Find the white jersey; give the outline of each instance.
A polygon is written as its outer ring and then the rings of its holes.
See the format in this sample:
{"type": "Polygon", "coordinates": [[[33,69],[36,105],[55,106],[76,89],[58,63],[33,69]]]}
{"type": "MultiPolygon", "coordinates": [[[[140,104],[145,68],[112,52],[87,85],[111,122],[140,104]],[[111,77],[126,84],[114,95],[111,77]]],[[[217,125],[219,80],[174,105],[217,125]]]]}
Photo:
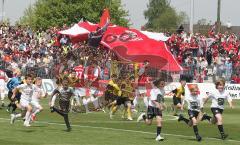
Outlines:
{"type": "Polygon", "coordinates": [[[198,95],[194,96],[190,94],[191,95],[188,95],[185,97],[184,102],[187,102],[188,105],[188,109],[193,111],[197,111],[200,112],[200,110],[203,106],[203,98],[198,95]]]}
{"type": "Polygon", "coordinates": [[[210,96],[208,97],[212,99],[212,101],[211,108],[215,108],[224,109],[224,103],[226,98],[228,101],[232,101],[232,99],[229,94],[224,91],[222,92],[220,92],[217,90],[213,92],[210,92],[208,96],[210,96]]]}
{"type": "Polygon", "coordinates": [[[7,77],[4,71],[0,70],[0,89],[5,89],[5,83],[6,85],[5,81],[7,78],[7,77]]]}
{"type": "Polygon", "coordinates": [[[22,84],[16,87],[16,88],[20,90],[21,94],[21,101],[22,99],[27,101],[31,101],[33,93],[34,87],[33,85],[22,84]]]}
{"type": "Polygon", "coordinates": [[[153,87],[153,89],[151,89],[150,93],[150,97],[148,105],[153,107],[157,107],[156,106],[153,102],[154,101],[156,101],[160,103],[164,103],[164,99],[165,91],[162,89],[156,88],[158,87],[153,87]]]}
{"type": "Polygon", "coordinates": [[[39,102],[40,98],[43,96],[44,96],[45,93],[44,92],[42,88],[36,85],[34,85],[34,88],[32,97],[32,101],[39,102]]]}

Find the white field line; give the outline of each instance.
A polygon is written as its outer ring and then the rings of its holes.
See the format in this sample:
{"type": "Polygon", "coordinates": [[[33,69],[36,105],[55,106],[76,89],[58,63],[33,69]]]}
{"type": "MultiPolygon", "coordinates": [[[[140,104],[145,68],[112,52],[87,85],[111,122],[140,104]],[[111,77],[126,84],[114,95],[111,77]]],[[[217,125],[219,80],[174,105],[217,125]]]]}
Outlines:
{"type": "MultiPolygon", "coordinates": [[[[72,126],[81,128],[85,128],[100,129],[115,131],[129,132],[134,133],[151,134],[157,134],[152,132],[139,131],[135,130],[121,129],[114,128],[100,127],[89,126],[83,125],[70,125],[72,126]]],[[[65,126],[65,124],[59,123],[50,122],[42,121],[35,121],[35,123],[43,124],[56,125],[61,126],[65,126]]],[[[195,138],[195,136],[190,136],[182,135],[174,134],[162,133],[163,135],[170,136],[180,137],[187,138],[195,138]]],[[[205,139],[210,140],[212,140],[223,141],[220,139],[208,137],[205,137],[205,139]]],[[[224,141],[233,142],[240,143],[240,140],[236,140],[228,139],[224,141]]],[[[4,118],[0,118],[0,120],[10,121],[9,120],[11,119],[4,118]]]]}

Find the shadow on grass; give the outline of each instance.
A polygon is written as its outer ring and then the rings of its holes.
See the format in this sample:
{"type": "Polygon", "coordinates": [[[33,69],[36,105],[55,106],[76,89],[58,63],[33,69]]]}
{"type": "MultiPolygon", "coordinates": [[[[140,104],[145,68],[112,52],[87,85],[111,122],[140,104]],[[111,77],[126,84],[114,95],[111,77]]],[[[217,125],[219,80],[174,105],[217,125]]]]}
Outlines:
{"type": "Polygon", "coordinates": [[[143,139],[148,140],[155,140],[155,138],[153,137],[143,137],[143,139]]]}
{"type": "Polygon", "coordinates": [[[31,128],[45,128],[49,126],[46,125],[35,125],[31,126],[31,128]]]}
{"type": "MultiPolygon", "coordinates": [[[[199,142],[194,138],[181,138],[182,140],[186,140],[195,142],[199,142]]],[[[201,140],[204,141],[204,138],[201,140]]]]}
{"type": "Polygon", "coordinates": [[[22,132],[29,133],[36,132],[36,130],[29,129],[25,129],[23,130],[22,128],[21,130],[17,130],[22,132]]]}

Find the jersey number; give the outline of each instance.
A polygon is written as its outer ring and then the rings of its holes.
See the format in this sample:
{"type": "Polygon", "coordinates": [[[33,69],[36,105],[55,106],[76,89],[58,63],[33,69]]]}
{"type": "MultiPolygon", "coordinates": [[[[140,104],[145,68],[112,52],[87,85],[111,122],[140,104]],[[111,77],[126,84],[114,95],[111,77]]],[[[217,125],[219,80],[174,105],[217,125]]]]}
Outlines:
{"type": "Polygon", "coordinates": [[[162,103],[164,103],[164,99],[162,95],[160,94],[158,94],[157,97],[157,102],[162,103]]]}
{"type": "Polygon", "coordinates": [[[198,102],[190,102],[191,108],[194,109],[198,109],[198,102]]]}
{"type": "Polygon", "coordinates": [[[218,105],[222,106],[223,104],[224,106],[224,98],[218,98],[218,105]]]}

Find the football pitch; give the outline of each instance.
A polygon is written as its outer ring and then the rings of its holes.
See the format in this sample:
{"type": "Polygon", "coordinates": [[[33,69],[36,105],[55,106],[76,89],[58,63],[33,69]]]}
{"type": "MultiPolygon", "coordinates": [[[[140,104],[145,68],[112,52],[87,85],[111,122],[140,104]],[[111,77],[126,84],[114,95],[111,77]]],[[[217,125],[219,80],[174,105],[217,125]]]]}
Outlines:
{"type": "MultiPolygon", "coordinates": [[[[112,120],[109,119],[108,109],[106,113],[100,112],[95,112],[87,114],[83,113],[70,113],[70,120],[72,127],[72,132],[65,132],[66,128],[62,117],[55,113],[51,113],[47,104],[47,99],[42,101],[42,102],[44,109],[37,117],[37,121],[33,122],[31,127],[23,127],[23,121],[21,120],[16,121],[12,126],[10,123],[10,114],[4,109],[0,109],[0,145],[149,145],[161,144],[164,145],[176,145],[180,144],[189,145],[240,145],[240,101],[234,101],[235,108],[231,109],[226,106],[223,116],[224,116],[224,124],[225,132],[230,135],[225,141],[221,140],[217,127],[206,122],[201,122],[198,126],[200,135],[204,138],[201,143],[197,142],[192,129],[182,122],[180,123],[176,120],[177,118],[173,116],[170,109],[164,111],[163,116],[164,118],[162,132],[162,136],[164,136],[165,140],[161,142],[155,141],[156,133],[156,126],[154,121],[152,126],[146,126],[143,122],[137,123],[136,118],[140,113],[133,113],[134,121],[127,121],[121,118],[122,112],[120,108],[112,120]]],[[[204,110],[211,115],[209,106],[209,102],[204,110]]],[[[172,101],[167,100],[166,104],[170,105],[172,101]]],[[[187,116],[186,109],[184,116],[187,116]]],[[[141,107],[139,110],[143,110],[141,107]]]]}

